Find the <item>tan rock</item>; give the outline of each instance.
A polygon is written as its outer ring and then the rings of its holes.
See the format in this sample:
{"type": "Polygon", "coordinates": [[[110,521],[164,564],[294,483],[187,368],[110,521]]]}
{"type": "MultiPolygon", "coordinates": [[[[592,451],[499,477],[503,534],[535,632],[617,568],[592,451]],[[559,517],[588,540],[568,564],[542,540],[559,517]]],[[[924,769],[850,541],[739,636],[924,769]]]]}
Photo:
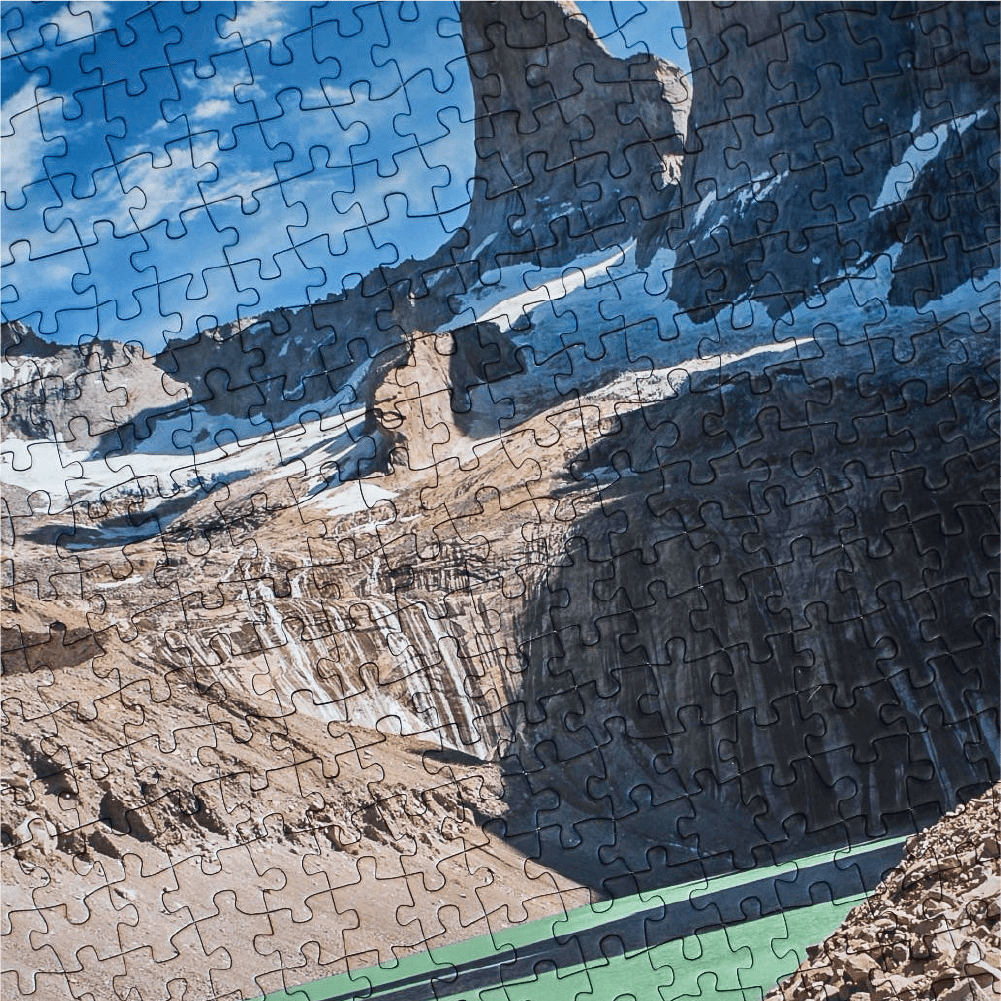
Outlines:
{"type": "Polygon", "coordinates": [[[844,974],[855,984],[867,982],[873,972],[879,969],[878,965],[867,953],[860,953],[846,957],[844,964],[844,974]]]}
{"type": "Polygon", "coordinates": [[[995,837],[982,832],[1001,828],[1001,786],[996,786],[906,842],[905,859],[863,904],[850,911],[841,927],[824,942],[810,949],[808,963],[769,995],[769,1000],[801,998],[807,966],[823,962],[834,978],[842,974],[846,981],[838,987],[838,997],[907,1001],[997,1001],[1001,996],[1001,936],[999,932],[1001,873],[995,837]]]}

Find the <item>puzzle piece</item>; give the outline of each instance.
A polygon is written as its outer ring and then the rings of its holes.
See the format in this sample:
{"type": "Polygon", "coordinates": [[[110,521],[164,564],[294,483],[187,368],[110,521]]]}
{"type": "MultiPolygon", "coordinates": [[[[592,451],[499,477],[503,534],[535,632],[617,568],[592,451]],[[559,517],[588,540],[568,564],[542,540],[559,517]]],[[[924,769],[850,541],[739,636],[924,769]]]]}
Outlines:
{"type": "Polygon", "coordinates": [[[658,3],[87,4],[6,4],[2,13],[3,124],[2,771],[3,993],[12,997],[154,999],[677,998],[984,996],[1001,985],[997,924],[998,642],[998,4],[894,5],[658,3]]]}

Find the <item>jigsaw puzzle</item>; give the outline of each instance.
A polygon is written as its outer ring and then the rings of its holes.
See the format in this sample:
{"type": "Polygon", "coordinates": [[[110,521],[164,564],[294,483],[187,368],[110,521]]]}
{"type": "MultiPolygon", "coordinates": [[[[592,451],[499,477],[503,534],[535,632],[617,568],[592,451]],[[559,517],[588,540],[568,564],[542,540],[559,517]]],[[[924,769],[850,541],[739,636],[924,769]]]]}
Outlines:
{"type": "Polygon", "coordinates": [[[2,5],[3,159],[2,998],[144,1001],[581,1001],[975,999],[1001,996],[999,817],[999,5],[995,3],[281,2],[11,2],[2,5]]]}

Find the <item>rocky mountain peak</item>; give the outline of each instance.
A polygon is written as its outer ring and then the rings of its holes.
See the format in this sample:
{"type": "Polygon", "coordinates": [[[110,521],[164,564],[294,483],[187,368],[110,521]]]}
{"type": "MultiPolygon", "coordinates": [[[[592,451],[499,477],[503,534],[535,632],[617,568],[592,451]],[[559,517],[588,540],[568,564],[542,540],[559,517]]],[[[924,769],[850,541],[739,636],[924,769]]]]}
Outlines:
{"type": "Polygon", "coordinates": [[[15,434],[26,440],[56,440],[73,442],[77,448],[90,449],[101,435],[116,435],[119,429],[145,411],[175,408],[184,402],[184,387],[163,373],[139,344],[97,339],[78,345],[56,344],[40,336],[19,320],[0,324],[3,352],[3,398],[2,413],[5,434],[15,434]],[[70,427],[73,420],[78,422],[75,430],[70,427]]]}
{"type": "Polygon", "coordinates": [[[679,176],[690,97],[681,69],[649,53],[619,60],[606,49],[574,2],[464,3],[461,12],[464,42],[473,85],[476,114],[476,162],[473,198],[466,227],[474,257],[539,254],[540,263],[557,266],[586,249],[604,248],[635,235],[636,223],[666,212],[679,176]]]}
{"type": "Polygon", "coordinates": [[[892,263],[891,304],[920,307],[999,266],[989,223],[998,213],[997,47],[981,40],[996,37],[996,5],[988,3],[879,5],[835,12],[824,4],[681,3],[687,33],[694,99],[677,212],[670,225],[670,241],[677,253],[671,297],[700,322],[740,299],[764,300],[775,317],[884,254],[892,263]]]}

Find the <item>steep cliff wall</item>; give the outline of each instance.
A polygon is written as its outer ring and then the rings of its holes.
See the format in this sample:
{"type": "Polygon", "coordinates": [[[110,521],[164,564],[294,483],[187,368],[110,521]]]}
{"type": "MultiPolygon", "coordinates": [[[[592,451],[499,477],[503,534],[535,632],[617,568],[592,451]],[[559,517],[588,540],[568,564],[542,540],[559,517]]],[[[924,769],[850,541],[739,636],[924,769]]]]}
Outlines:
{"type": "Polygon", "coordinates": [[[944,338],[961,332],[962,316],[945,328],[914,326],[912,363],[900,364],[885,347],[862,378],[851,374],[851,359],[792,362],[721,384],[715,377],[692,381],[687,392],[624,418],[622,429],[579,458],[579,476],[603,484],[600,511],[577,521],[564,561],[552,569],[521,624],[525,670],[524,713],[508,764],[509,799],[518,806],[508,828],[530,851],[620,889],[635,877],[652,885],[699,877],[703,865],[746,866],[773,856],[796,856],[822,846],[914,830],[998,778],[997,577],[997,383],[990,373],[993,345],[983,341],[964,366],[940,366],[944,338]]]}
{"type": "Polygon", "coordinates": [[[594,35],[575,2],[463,3],[461,8],[463,36],[473,84],[476,112],[476,161],[472,206],[466,226],[469,248],[483,262],[525,255],[547,266],[564,263],[582,253],[635,239],[637,229],[653,217],[663,220],[678,181],[690,98],[681,69],[653,55],[637,55],[623,61],[611,55],[594,35]]]}
{"type": "Polygon", "coordinates": [[[571,465],[582,482],[601,484],[601,511],[578,519],[564,562],[553,567],[522,619],[520,636],[525,664],[524,707],[508,761],[509,833],[528,851],[615,891],[699,877],[706,867],[727,868],[919,827],[997,778],[996,578],[992,571],[997,546],[996,295],[984,279],[997,264],[997,6],[989,5],[692,4],[684,4],[694,91],[678,205],[659,241],[677,252],[668,295],[698,322],[717,319],[702,346],[712,356],[722,333],[739,339],[739,323],[722,306],[751,299],[790,326],[772,329],[777,341],[804,334],[798,359],[770,367],[759,358],[734,377],[693,375],[682,395],[643,408],[571,465]]]}
{"type": "Polygon", "coordinates": [[[670,296],[701,320],[744,296],[767,300],[773,315],[787,310],[849,269],[862,266],[883,252],[894,256],[894,276],[889,302],[919,306],[997,265],[998,7],[992,3],[843,5],[819,3],[723,4],[683,3],[692,73],[693,104],[681,182],[681,203],[668,236],[678,255],[670,296]]]}

